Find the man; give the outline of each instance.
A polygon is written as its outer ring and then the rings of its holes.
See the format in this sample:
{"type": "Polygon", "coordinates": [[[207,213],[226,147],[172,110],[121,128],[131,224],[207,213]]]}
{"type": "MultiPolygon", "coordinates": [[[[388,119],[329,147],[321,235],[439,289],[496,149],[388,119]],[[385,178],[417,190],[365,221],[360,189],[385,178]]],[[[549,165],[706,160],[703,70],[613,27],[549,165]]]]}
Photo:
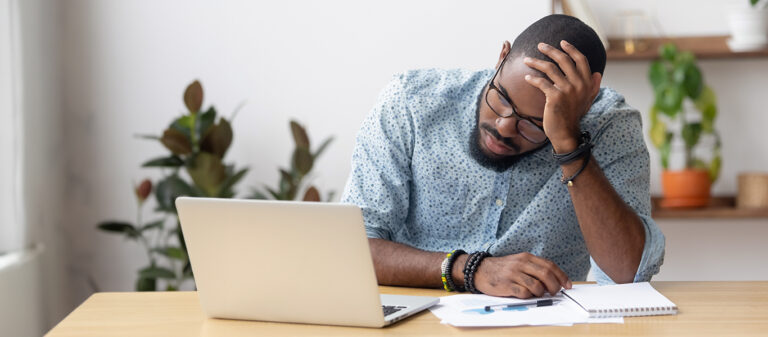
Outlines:
{"type": "Polygon", "coordinates": [[[511,45],[505,41],[494,70],[474,72],[459,70],[418,70],[398,75],[382,93],[377,104],[360,129],[352,161],[352,171],[341,201],[361,206],[379,284],[454,289],[499,296],[532,297],[572,287],[571,280],[585,280],[591,264],[599,283],[648,281],[658,271],[664,256],[664,237],[650,216],[649,157],[642,135],[640,112],[627,105],[621,95],[600,85],[606,58],[604,48],[595,32],[579,20],[568,16],[550,15],[529,26],[511,45]]]}

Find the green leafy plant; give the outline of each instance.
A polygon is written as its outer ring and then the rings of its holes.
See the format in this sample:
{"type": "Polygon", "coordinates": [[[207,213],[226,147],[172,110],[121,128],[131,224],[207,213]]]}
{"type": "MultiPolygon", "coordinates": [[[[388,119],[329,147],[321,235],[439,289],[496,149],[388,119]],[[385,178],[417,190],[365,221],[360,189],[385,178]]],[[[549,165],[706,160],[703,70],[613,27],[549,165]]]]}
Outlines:
{"type": "MultiPolygon", "coordinates": [[[[251,198],[256,199],[269,199],[270,197],[277,200],[294,200],[302,187],[304,180],[314,166],[314,162],[324,151],[334,138],[327,137],[313,153],[310,149],[310,140],[306,131],[299,123],[291,120],[290,127],[295,145],[288,170],[284,168],[279,168],[280,176],[277,189],[265,186],[266,193],[254,188],[251,198]]],[[[304,192],[302,200],[307,201],[321,201],[320,194],[316,187],[310,185],[304,192]]],[[[333,191],[330,191],[326,199],[330,201],[333,197],[333,191]]]]}
{"type": "Polygon", "coordinates": [[[676,135],[682,138],[685,146],[684,156],[686,168],[708,170],[711,182],[716,180],[719,174],[721,163],[721,144],[719,135],[714,128],[714,121],[717,115],[716,98],[714,91],[705,84],[702,73],[693,54],[687,51],[680,51],[672,44],[665,44],[659,50],[660,58],[651,63],[648,75],[654,91],[654,103],[650,111],[651,126],[650,135],[653,144],[659,150],[663,168],[668,170],[672,146],[672,142],[676,135]],[[694,150],[704,136],[714,137],[711,159],[707,161],[695,154],[694,150]],[[692,109],[684,104],[687,100],[693,103],[692,109]],[[673,124],[678,128],[672,128],[673,124]]]}
{"type": "MultiPolygon", "coordinates": [[[[159,289],[159,280],[165,281],[165,290],[178,290],[185,281],[194,278],[175,206],[175,198],[183,196],[231,198],[236,196],[235,187],[248,172],[248,168],[240,168],[224,162],[224,156],[232,143],[233,135],[230,119],[218,116],[216,109],[212,106],[202,111],[203,89],[199,81],[194,81],[185,90],[183,100],[188,111],[174,120],[163,132],[161,136],[140,136],[144,138],[160,142],[170,153],[147,161],[141,167],[160,169],[163,176],[154,184],[147,178],[134,188],[138,204],[136,222],[116,221],[105,221],[96,226],[101,230],[124,235],[127,239],[139,242],[146,252],[149,264],[140,270],[136,285],[137,291],[151,291],[159,289]],[[145,223],[142,218],[144,205],[153,191],[156,204],[154,211],[161,216],[145,223]],[[165,225],[172,221],[172,226],[165,225]]],[[[267,191],[276,199],[293,200],[303,180],[309,173],[317,157],[323,152],[330,142],[330,137],[313,153],[309,151],[309,139],[305,129],[296,122],[290,121],[296,145],[290,170],[281,170],[282,176],[279,189],[267,191]]],[[[305,192],[304,201],[320,201],[319,193],[315,187],[311,187],[305,192]]]]}

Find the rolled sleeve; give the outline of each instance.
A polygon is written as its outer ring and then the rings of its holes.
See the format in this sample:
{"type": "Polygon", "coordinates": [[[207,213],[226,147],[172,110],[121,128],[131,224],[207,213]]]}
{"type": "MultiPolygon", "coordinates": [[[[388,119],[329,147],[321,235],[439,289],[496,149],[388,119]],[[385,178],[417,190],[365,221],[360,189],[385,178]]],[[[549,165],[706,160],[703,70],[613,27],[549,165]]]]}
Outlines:
{"type": "MultiPolygon", "coordinates": [[[[644,227],[645,240],[641,260],[634,278],[634,282],[650,281],[653,275],[657,274],[663,261],[665,250],[665,237],[651,216],[649,155],[642,134],[642,128],[640,116],[638,111],[623,104],[613,119],[606,122],[595,141],[595,147],[593,152],[606,177],[619,195],[638,215],[644,227]]],[[[590,256],[594,276],[599,284],[611,284],[615,283],[599,266],[590,256]]]]}
{"type": "Polygon", "coordinates": [[[361,208],[368,237],[391,240],[392,236],[403,227],[408,214],[410,181],[411,177],[410,164],[412,155],[414,138],[412,122],[406,103],[405,91],[403,87],[403,76],[395,77],[380,95],[376,105],[364,121],[357,135],[352,158],[352,169],[341,199],[341,202],[355,204],[361,208]]]}

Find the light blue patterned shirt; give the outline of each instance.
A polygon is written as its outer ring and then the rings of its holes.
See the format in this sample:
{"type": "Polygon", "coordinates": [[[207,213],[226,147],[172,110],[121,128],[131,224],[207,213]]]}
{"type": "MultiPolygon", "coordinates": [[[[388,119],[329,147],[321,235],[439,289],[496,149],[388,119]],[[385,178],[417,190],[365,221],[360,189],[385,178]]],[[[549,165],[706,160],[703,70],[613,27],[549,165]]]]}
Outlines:
{"type": "MultiPolygon", "coordinates": [[[[484,168],[470,156],[469,139],[476,122],[476,99],[493,74],[493,70],[477,71],[428,69],[411,71],[396,76],[380,95],[376,105],[364,121],[358,133],[352,159],[352,170],[341,201],[361,206],[368,236],[402,243],[422,250],[446,252],[455,249],[469,251],[486,250],[495,256],[527,252],[553,261],[573,280],[585,280],[591,264],[598,283],[613,283],[589,255],[567,188],[560,180],[562,173],[551,155],[551,145],[547,145],[521,160],[504,172],[484,168]]],[[[581,128],[593,134],[593,156],[621,198],[641,217],[645,230],[645,247],[634,281],[647,281],[658,272],[664,256],[665,237],[650,216],[649,171],[649,155],[643,139],[640,113],[625,103],[624,98],[612,89],[603,88],[586,116],[582,119],[581,128]]]]}

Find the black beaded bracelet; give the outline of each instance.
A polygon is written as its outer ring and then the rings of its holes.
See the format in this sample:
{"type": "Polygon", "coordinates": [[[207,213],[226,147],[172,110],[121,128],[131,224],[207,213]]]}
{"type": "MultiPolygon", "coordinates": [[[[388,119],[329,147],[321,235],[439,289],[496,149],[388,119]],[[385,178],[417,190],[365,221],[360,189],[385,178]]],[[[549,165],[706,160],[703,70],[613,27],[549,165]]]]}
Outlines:
{"type": "Polygon", "coordinates": [[[477,270],[480,264],[485,257],[491,256],[491,254],[485,251],[478,251],[473,253],[469,256],[465,265],[464,271],[465,287],[468,291],[474,294],[480,294],[483,293],[476,289],[474,282],[474,277],[477,270]]]}
{"type": "Polygon", "coordinates": [[[580,142],[578,146],[574,151],[567,153],[563,154],[559,154],[555,153],[553,148],[552,152],[553,158],[557,161],[559,165],[567,164],[579,159],[591,153],[591,148],[594,146],[591,142],[591,134],[587,131],[581,132],[580,142]]]}

